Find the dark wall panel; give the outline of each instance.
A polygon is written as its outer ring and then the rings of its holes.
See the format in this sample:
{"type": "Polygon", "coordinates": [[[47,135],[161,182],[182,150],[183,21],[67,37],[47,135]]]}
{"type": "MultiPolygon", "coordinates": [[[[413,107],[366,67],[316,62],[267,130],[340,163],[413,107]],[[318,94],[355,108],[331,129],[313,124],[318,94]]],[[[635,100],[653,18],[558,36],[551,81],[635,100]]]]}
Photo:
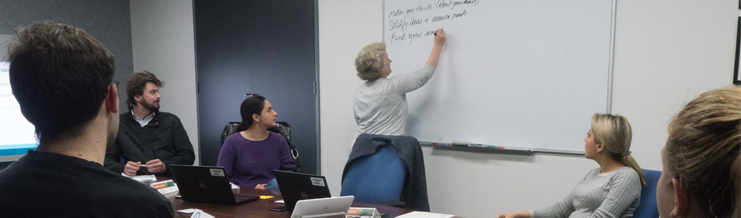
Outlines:
{"type": "MultiPolygon", "coordinates": [[[[120,87],[125,87],[125,83],[133,72],[130,5],[128,0],[40,0],[0,0],[0,8],[2,12],[0,16],[0,34],[10,35],[14,34],[15,29],[21,26],[29,26],[36,22],[47,20],[69,24],[82,28],[106,45],[115,57],[116,71],[114,79],[120,82],[120,87]]],[[[119,99],[125,101],[126,95],[124,89],[119,88],[119,99]]],[[[125,104],[121,103],[119,108],[123,111],[127,111],[125,104]]]]}
{"type": "Polygon", "coordinates": [[[297,146],[307,173],[317,173],[316,116],[316,96],[314,92],[316,50],[315,45],[314,0],[286,1],[261,0],[257,1],[222,1],[196,0],[194,5],[195,15],[197,71],[199,86],[199,128],[202,165],[215,165],[220,147],[220,134],[225,124],[231,121],[240,121],[239,107],[245,93],[257,93],[266,97],[278,113],[277,120],[291,123],[293,132],[293,143],[297,146]]]}

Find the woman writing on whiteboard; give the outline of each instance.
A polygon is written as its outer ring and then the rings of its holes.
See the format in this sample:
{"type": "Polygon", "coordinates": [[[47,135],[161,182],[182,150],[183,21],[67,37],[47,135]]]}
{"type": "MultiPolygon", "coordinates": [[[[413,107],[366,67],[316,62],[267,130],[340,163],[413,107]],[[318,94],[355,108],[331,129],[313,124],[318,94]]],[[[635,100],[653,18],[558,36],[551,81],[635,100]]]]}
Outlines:
{"type": "Polygon", "coordinates": [[[631,156],[630,147],[632,136],[631,127],[626,118],[618,115],[604,114],[595,114],[592,118],[592,123],[585,139],[585,157],[595,161],[601,166],[590,171],[580,182],[565,199],[549,207],[537,210],[523,211],[515,213],[500,214],[497,218],[534,217],[559,217],[563,218],[570,217],[632,217],[639,204],[642,186],[645,182],[644,176],[639,166],[631,156]]]}
{"type": "Polygon", "coordinates": [[[386,52],[386,45],[382,43],[373,43],[366,46],[359,52],[355,62],[357,74],[364,81],[355,92],[353,103],[355,120],[359,128],[353,140],[353,145],[356,138],[362,133],[385,135],[403,135],[405,131],[406,118],[408,107],[406,99],[406,93],[416,90],[426,84],[433,75],[438,63],[442,48],[446,41],[445,32],[439,28],[435,33],[432,51],[425,65],[419,70],[415,72],[388,78],[392,71],[390,67],[391,60],[386,52]]]}

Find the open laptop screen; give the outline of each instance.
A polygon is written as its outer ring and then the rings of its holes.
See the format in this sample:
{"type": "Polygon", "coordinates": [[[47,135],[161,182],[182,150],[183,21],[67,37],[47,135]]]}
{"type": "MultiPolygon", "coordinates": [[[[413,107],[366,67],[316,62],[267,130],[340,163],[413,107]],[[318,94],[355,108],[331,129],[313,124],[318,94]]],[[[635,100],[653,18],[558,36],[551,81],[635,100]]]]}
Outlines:
{"type": "Polygon", "coordinates": [[[235,196],[232,190],[229,182],[222,167],[210,166],[196,166],[171,164],[170,167],[174,176],[174,180],[177,185],[181,195],[184,201],[203,203],[232,204],[239,204],[258,199],[256,196],[235,196]]]}
{"type": "Polygon", "coordinates": [[[278,170],[274,170],[275,176],[287,209],[292,212],[298,200],[331,197],[329,189],[325,177],[316,175],[282,171],[278,170]]]}

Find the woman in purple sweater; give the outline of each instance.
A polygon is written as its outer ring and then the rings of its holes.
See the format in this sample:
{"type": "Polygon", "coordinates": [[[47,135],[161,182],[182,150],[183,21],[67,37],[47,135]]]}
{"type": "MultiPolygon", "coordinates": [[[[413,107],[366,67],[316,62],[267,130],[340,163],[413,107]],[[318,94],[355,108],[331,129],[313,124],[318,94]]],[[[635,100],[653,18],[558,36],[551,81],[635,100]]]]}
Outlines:
{"type": "Polygon", "coordinates": [[[292,171],[295,166],[294,161],[291,156],[289,147],[285,139],[279,134],[268,131],[267,129],[276,126],[275,118],[277,114],[273,109],[271,104],[262,96],[255,94],[244,100],[240,108],[242,122],[237,129],[238,132],[228,137],[225,141],[220,151],[217,163],[217,166],[223,166],[226,172],[229,177],[231,182],[242,187],[255,187],[255,189],[264,189],[267,184],[275,178],[273,170],[277,170],[292,171]]]}

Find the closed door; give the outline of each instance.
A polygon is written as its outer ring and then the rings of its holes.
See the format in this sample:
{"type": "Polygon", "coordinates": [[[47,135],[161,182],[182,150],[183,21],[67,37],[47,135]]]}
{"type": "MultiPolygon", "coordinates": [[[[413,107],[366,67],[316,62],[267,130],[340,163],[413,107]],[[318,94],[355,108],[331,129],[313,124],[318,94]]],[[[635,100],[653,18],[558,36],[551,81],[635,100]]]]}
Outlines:
{"type": "Polygon", "coordinates": [[[201,165],[215,165],[220,151],[220,135],[227,122],[241,122],[239,108],[245,93],[256,93],[266,97],[278,114],[277,121],[284,121],[292,125],[292,142],[298,149],[306,173],[317,173],[317,109],[318,93],[315,89],[316,71],[315,0],[287,1],[219,1],[195,0],[194,6],[198,84],[198,101],[199,137],[201,165]]]}

